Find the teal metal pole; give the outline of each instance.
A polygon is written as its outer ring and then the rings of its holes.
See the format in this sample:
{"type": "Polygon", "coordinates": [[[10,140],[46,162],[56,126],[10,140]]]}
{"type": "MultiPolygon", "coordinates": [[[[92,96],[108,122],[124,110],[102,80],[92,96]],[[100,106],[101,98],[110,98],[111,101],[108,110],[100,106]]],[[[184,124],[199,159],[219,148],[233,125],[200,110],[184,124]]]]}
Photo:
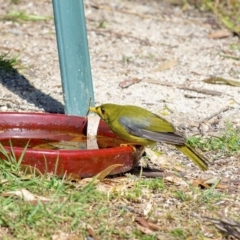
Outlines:
{"type": "Polygon", "coordinates": [[[94,96],[92,80],[90,61],[88,48],[88,44],[83,0],[52,0],[54,15],[59,57],[60,66],[63,90],[66,114],[73,115],[86,116],[90,99],[91,99],[91,104],[94,105],[94,96]]]}

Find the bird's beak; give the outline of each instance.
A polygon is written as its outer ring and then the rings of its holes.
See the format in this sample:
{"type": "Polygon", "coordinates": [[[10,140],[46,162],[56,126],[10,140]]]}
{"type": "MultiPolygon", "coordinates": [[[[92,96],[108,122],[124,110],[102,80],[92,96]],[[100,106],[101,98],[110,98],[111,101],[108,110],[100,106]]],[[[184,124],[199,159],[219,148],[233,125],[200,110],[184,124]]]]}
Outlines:
{"type": "Polygon", "coordinates": [[[89,111],[93,112],[98,113],[96,109],[97,108],[91,107],[89,107],[89,111]]]}

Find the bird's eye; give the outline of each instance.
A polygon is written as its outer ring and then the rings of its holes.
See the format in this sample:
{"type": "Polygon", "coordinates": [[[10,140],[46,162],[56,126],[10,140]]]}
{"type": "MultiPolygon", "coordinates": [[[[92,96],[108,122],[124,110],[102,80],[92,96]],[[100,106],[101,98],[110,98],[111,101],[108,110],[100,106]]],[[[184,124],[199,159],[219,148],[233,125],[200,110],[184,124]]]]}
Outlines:
{"type": "Polygon", "coordinates": [[[104,108],[101,108],[101,113],[104,114],[105,114],[105,112],[104,108]]]}

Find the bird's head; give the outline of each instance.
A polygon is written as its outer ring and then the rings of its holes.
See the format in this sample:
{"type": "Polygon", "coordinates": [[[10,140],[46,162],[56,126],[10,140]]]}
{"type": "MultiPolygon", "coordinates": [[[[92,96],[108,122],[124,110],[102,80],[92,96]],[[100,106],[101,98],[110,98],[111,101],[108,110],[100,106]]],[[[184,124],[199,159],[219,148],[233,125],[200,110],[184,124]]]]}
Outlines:
{"type": "Polygon", "coordinates": [[[119,105],[111,104],[105,104],[95,107],[90,107],[89,110],[90,111],[97,113],[106,123],[108,123],[114,119],[117,113],[119,113],[119,105]]]}

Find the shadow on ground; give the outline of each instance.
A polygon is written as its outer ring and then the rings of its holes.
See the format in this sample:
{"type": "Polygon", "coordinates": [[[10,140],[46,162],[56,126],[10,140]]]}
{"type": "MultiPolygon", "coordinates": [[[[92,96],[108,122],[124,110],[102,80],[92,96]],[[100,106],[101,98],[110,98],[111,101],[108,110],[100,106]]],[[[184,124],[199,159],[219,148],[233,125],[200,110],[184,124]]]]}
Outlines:
{"type": "Polygon", "coordinates": [[[37,89],[22,75],[15,69],[13,68],[7,70],[7,71],[0,68],[0,83],[4,86],[10,91],[17,95],[28,102],[34,104],[36,107],[44,109],[45,112],[54,113],[64,113],[64,108],[63,104],[50,96],[37,89]]]}

